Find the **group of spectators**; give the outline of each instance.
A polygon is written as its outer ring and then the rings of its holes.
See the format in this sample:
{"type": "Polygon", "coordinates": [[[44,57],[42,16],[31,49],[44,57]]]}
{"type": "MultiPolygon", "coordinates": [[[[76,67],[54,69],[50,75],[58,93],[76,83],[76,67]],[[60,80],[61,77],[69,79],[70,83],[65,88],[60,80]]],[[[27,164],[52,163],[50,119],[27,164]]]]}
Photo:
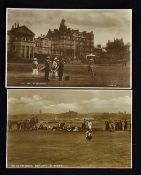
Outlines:
{"type": "Polygon", "coordinates": [[[112,121],[113,120],[105,121],[105,130],[108,131],[126,131],[128,128],[128,123],[126,119],[122,120],[118,120],[112,121]]]}

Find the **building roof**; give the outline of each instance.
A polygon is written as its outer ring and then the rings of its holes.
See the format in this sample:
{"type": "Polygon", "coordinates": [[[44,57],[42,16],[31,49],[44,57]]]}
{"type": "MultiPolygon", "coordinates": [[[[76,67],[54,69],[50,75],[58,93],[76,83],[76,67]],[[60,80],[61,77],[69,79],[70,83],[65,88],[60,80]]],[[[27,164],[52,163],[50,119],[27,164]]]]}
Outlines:
{"type": "Polygon", "coordinates": [[[63,18],[62,21],[61,21],[59,29],[54,29],[53,31],[49,29],[47,35],[49,38],[53,36],[56,36],[64,34],[69,36],[73,36],[74,34],[78,36],[76,37],[84,37],[91,38],[93,35],[93,31],[89,32],[84,31],[82,32],[81,32],[77,29],[72,29],[67,27],[65,23],[65,21],[63,18]]]}
{"type": "Polygon", "coordinates": [[[35,35],[29,28],[24,25],[19,27],[13,28],[9,31],[9,34],[20,35],[24,35],[35,36],[35,35]]]}

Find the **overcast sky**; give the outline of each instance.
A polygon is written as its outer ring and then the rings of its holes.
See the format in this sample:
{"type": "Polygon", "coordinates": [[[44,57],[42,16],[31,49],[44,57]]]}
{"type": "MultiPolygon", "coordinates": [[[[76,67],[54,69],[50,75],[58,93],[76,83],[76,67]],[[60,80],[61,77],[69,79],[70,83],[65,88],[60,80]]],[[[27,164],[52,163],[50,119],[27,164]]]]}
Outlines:
{"type": "Polygon", "coordinates": [[[29,10],[21,9],[8,9],[8,29],[12,28],[11,27],[15,22],[20,24],[21,25],[25,25],[31,29],[36,35],[36,37],[40,35],[41,34],[47,34],[49,28],[52,29],[59,28],[60,22],[63,17],[66,21],[67,27],[74,29],[78,29],[81,31],[85,31],[83,30],[89,31],[87,32],[93,31],[95,35],[95,42],[94,40],[95,45],[100,44],[104,47],[108,40],[112,40],[115,38],[123,38],[125,43],[130,42],[131,42],[131,19],[132,11],[128,9],[124,10],[70,10],[38,10],[33,9],[35,10],[27,9],[29,10]]]}
{"type": "Polygon", "coordinates": [[[131,109],[131,92],[129,91],[98,91],[74,90],[63,90],[59,89],[61,90],[9,90],[8,93],[8,106],[9,114],[19,114],[30,113],[34,114],[35,113],[39,113],[40,108],[41,109],[43,113],[59,113],[66,112],[70,110],[72,110],[80,113],[97,112],[117,112],[121,111],[122,112],[126,111],[126,112],[130,113],[131,109]]]}

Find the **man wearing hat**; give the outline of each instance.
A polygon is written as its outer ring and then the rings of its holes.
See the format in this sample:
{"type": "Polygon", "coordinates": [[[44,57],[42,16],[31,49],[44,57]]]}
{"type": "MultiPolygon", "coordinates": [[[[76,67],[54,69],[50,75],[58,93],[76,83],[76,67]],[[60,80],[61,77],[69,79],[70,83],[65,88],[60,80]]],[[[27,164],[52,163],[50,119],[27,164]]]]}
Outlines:
{"type": "Polygon", "coordinates": [[[52,79],[55,79],[57,77],[58,63],[58,59],[59,58],[55,57],[52,64],[52,79]]]}
{"type": "Polygon", "coordinates": [[[48,81],[49,81],[49,74],[51,66],[50,57],[48,56],[45,61],[45,80],[48,81]]]}
{"type": "Polygon", "coordinates": [[[62,79],[64,71],[64,62],[62,58],[59,59],[58,67],[58,71],[59,81],[62,81],[62,79]]]}
{"type": "Polygon", "coordinates": [[[33,73],[32,71],[32,76],[38,76],[39,75],[38,71],[38,67],[39,65],[37,59],[38,58],[34,58],[32,63],[32,67],[33,73]]]}
{"type": "MultiPolygon", "coordinates": [[[[95,59],[91,58],[89,60],[88,68],[88,72],[90,72],[92,78],[94,78],[94,60],[95,59]]],[[[94,54],[94,56],[95,56],[95,55],[94,54]]]]}

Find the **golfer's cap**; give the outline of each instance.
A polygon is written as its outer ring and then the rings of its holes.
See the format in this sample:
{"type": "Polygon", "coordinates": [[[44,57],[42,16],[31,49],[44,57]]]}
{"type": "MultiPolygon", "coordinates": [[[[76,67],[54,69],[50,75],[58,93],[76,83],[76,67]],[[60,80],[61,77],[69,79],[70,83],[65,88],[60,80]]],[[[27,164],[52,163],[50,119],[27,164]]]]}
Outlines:
{"type": "Polygon", "coordinates": [[[39,59],[35,58],[32,60],[36,61],[39,59]]]}

